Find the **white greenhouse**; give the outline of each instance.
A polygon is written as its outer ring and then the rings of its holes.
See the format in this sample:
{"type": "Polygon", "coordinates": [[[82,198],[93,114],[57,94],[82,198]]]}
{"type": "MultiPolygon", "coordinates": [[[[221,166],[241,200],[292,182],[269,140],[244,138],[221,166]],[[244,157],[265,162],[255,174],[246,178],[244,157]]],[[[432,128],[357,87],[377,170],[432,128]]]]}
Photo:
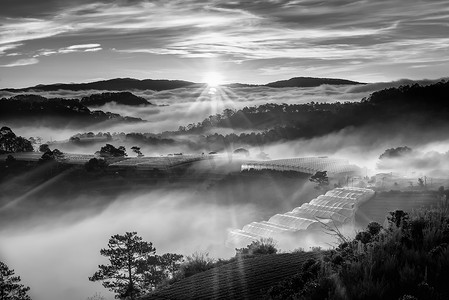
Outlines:
{"type": "Polygon", "coordinates": [[[270,238],[277,239],[286,234],[292,234],[311,231],[312,230],[322,230],[323,224],[331,226],[339,226],[353,222],[355,213],[359,205],[368,200],[374,196],[374,191],[370,189],[346,187],[344,188],[338,188],[328,191],[325,195],[321,195],[307,203],[305,203],[289,212],[274,215],[267,221],[253,222],[244,226],[242,230],[238,229],[231,230],[228,234],[227,245],[234,246],[244,247],[254,241],[260,240],[262,238],[270,238]]]}

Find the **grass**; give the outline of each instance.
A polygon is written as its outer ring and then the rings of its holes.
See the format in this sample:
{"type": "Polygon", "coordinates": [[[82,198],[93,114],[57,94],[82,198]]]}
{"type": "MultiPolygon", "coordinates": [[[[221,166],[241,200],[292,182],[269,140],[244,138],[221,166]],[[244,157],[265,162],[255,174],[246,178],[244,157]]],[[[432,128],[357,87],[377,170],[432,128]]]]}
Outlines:
{"type": "Polygon", "coordinates": [[[395,191],[391,191],[387,192],[380,192],[376,193],[375,197],[364,203],[360,206],[356,213],[355,220],[359,226],[364,227],[368,225],[368,223],[374,221],[383,224],[388,213],[399,209],[410,212],[417,209],[424,208],[422,207],[428,208],[432,206],[436,206],[439,202],[435,191],[409,191],[405,192],[395,191]]]}

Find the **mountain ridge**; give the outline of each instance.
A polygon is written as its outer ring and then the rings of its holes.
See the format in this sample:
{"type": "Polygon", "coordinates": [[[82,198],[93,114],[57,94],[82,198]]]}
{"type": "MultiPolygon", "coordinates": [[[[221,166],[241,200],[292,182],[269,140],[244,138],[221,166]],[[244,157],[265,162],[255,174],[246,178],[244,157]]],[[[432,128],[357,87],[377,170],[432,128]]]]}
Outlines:
{"type": "MultiPolygon", "coordinates": [[[[142,80],[130,78],[115,78],[106,80],[83,83],[58,83],[46,85],[40,84],[31,87],[21,88],[7,88],[1,89],[1,91],[14,92],[50,91],[65,90],[77,91],[90,90],[118,91],[137,90],[147,90],[162,91],[186,87],[195,85],[204,84],[180,80],[154,79],[144,79],[142,80]]],[[[324,84],[339,85],[360,85],[365,83],[335,78],[301,77],[294,77],[287,80],[276,81],[265,84],[252,84],[236,83],[224,84],[224,86],[235,87],[252,87],[263,86],[276,88],[289,87],[316,87],[324,84]]]]}
{"type": "Polygon", "coordinates": [[[46,85],[40,84],[35,86],[15,89],[13,88],[9,88],[1,89],[2,91],[15,92],[45,91],[69,90],[73,91],[94,90],[116,91],[139,90],[150,90],[161,91],[184,87],[196,84],[188,81],[177,80],[155,79],[157,80],[149,79],[144,79],[142,80],[130,78],[115,78],[106,80],[83,83],[59,83],[46,85]]]}
{"type": "Polygon", "coordinates": [[[365,83],[358,82],[344,79],[332,78],[327,78],[305,77],[294,77],[287,80],[283,80],[272,82],[265,84],[265,86],[277,88],[288,87],[316,87],[324,84],[333,85],[364,85],[365,83]]]}

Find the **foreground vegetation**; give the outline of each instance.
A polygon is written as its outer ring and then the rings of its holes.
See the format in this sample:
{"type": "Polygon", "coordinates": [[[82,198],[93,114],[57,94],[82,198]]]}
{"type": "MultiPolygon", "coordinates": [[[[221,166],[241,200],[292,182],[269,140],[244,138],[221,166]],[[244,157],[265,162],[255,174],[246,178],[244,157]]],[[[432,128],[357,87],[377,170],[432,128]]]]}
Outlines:
{"type": "Polygon", "coordinates": [[[30,288],[20,283],[21,281],[20,276],[15,276],[15,271],[7,266],[4,262],[0,261],[0,300],[29,300],[31,299],[28,294],[30,288]]]}
{"type": "MultiPolygon", "coordinates": [[[[340,238],[340,244],[333,250],[312,249],[311,253],[300,250],[290,253],[279,254],[275,244],[269,240],[257,242],[237,250],[235,256],[228,260],[218,260],[211,258],[205,253],[196,253],[183,259],[182,255],[172,254],[156,255],[152,244],[144,241],[133,232],[111,237],[107,248],[100,250],[101,254],[109,258],[110,265],[99,265],[99,270],[89,279],[93,281],[103,281],[104,286],[116,293],[117,299],[135,299],[146,294],[143,299],[210,299],[214,298],[235,299],[251,298],[264,299],[390,299],[398,300],[413,299],[449,299],[449,207],[445,193],[440,193],[443,202],[436,207],[414,211],[409,213],[399,210],[389,213],[385,228],[375,222],[370,223],[365,230],[361,231],[352,240],[344,236],[336,229],[328,228],[329,232],[340,238]]],[[[14,286],[24,292],[29,289],[19,284],[14,286]]],[[[7,280],[2,277],[1,285],[3,289],[7,280]]],[[[12,276],[5,266],[6,273],[1,276],[12,276]]],[[[17,284],[20,279],[10,283],[17,284]]],[[[23,299],[29,299],[24,293],[23,299]]]]}
{"type": "MultiPolygon", "coordinates": [[[[183,277],[148,295],[143,299],[244,299],[373,299],[449,299],[449,245],[449,205],[445,203],[440,206],[408,213],[398,210],[389,213],[388,224],[385,228],[375,222],[370,223],[365,230],[358,233],[354,239],[348,239],[332,228],[330,232],[341,238],[339,246],[332,250],[324,251],[316,248],[309,252],[301,250],[290,253],[276,254],[276,249],[258,243],[238,251],[236,257],[224,262],[212,264],[202,270],[198,268],[196,274],[183,277]]],[[[189,260],[191,266],[204,259],[204,257],[189,260]]]]}
{"type": "Polygon", "coordinates": [[[378,223],[370,223],[365,231],[359,232],[353,240],[349,240],[339,235],[343,242],[334,250],[323,252],[320,259],[310,260],[303,264],[299,273],[292,277],[270,288],[267,294],[267,299],[449,299],[449,246],[449,207],[446,203],[438,207],[409,213],[399,210],[390,213],[388,217],[388,228],[382,228],[378,223]]]}

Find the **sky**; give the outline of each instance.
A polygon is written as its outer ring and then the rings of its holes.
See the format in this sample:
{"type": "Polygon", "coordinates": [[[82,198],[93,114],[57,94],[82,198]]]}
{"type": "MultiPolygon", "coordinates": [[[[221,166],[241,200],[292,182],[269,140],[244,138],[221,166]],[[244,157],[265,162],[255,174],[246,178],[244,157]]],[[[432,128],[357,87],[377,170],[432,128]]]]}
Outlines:
{"type": "Polygon", "coordinates": [[[404,78],[417,79],[446,77],[449,69],[449,7],[446,0],[362,0],[356,1],[292,0],[242,1],[166,0],[2,0],[0,12],[0,88],[28,86],[61,82],[85,82],[120,77],[163,79],[179,79],[204,83],[212,73],[224,83],[264,83],[299,76],[342,78],[365,82],[389,81],[404,78]]]}

